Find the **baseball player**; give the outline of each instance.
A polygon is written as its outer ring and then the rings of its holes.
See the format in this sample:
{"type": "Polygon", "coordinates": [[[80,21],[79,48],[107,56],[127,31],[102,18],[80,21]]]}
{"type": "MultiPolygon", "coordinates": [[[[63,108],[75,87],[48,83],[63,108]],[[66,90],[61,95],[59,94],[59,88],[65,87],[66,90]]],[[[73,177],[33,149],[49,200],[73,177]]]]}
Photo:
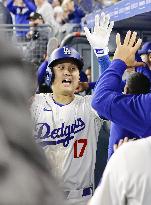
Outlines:
{"type": "Polygon", "coordinates": [[[141,43],[141,40],[137,41],[135,48],[131,46],[133,42],[136,38],[136,32],[133,33],[131,38],[131,32],[129,31],[125,39],[125,43],[122,47],[119,39],[119,35],[117,35],[117,48],[114,57],[115,60],[111,63],[108,69],[104,72],[103,77],[99,80],[97,85],[95,89],[94,99],[92,102],[93,107],[97,110],[99,114],[109,119],[118,124],[121,124],[121,126],[126,128],[139,136],[148,136],[151,134],[150,129],[150,94],[141,95],[137,96],[129,95],[125,95],[117,92],[120,81],[124,71],[128,67],[143,65],[143,62],[136,62],[134,55],[141,43]],[[126,50],[126,52],[130,51],[129,55],[122,52],[120,55],[119,51],[121,47],[126,50]],[[126,42],[130,39],[130,43],[126,42]],[[99,108],[103,105],[103,109],[99,108]],[[124,48],[127,46],[129,48],[124,48]],[[125,46],[126,43],[128,44],[125,46]]]}
{"type": "Polygon", "coordinates": [[[141,55],[141,57],[144,63],[145,62],[146,63],[150,70],[151,70],[151,42],[145,42],[147,43],[143,43],[145,44],[143,45],[141,50],[138,51],[139,55],[141,55]]]}
{"type": "MultiPolygon", "coordinates": [[[[80,96],[74,94],[79,82],[79,73],[83,66],[83,61],[77,51],[70,47],[62,47],[53,51],[49,60],[48,65],[52,73],[51,76],[51,84],[52,93],[43,94],[43,93],[35,95],[35,98],[31,108],[32,113],[35,124],[35,139],[43,148],[49,161],[53,164],[53,169],[52,171],[55,176],[59,178],[59,182],[64,191],[64,194],[67,204],[80,205],[86,205],[92,195],[94,186],[94,171],[96,154],[97,140],[102,121],[96,114],[91,107],[91,96],[80,96]]],[[[109,38],[113,25],[114,24],[109,24],[109,17],[105,15],[102,19],[102,32],[107,35],[105,47],[106,45],[107,47],[109,38]],[[107,23],[110,26],[106,26],[107,23]]],[[[102,41],[105,42],[104,38],[102,41]]]]}
{"type": "MultiPolygon", "coordinates": [[[[111,122],[110,131],[109,143],[108,148],[108,159],[110,158],[113,153],[115,148],[116,148],[118,143],[120,144],[124,142],[125,142],[124,137],[127,137],[127,141],[129,139],[133,140],[135,137],[135,139],[139,139],[143,137],[142,136],[138,136],[130,131],[124,128],[118,124],[111,122]]],[[[128,79],[127,78],[126,85],[124,91],[125,94],[134,94],[136,95],[149,93],[150,91],[150,81],[146,76],[141,73],[137,72],[136,72],[132,74],[131,74],[128,79]]]]}
{"type": "MultiPolygon", "coordinates": [[[[92,101],[92,106],[96,109],[99,114],[129,130],[139,136],[151,136],[151,111],[150,107],[151,99],[151,94],[133,95],[126,95],[118,92],[123,73],[127,68],[144,65],[142,64],[144,63],[135,61],[135,54],[141,44],[141,39],[136,40],[137,33],[135,32],[128,31],[123,44],[121,43],[119,34],[117,34],[116,40],[117,44],[117,48],[114,55],[114,59],[107,70],[103,74],[103,76],[99,79],[95,89],[92,101]]],[[[103,176],[101,184],[96,191],[89,204],[101,205],[114,204],[139,204],[150,205],[150,195],[147,190],[149,190],[151,186],[150,169],[150,165],[148,167],[144,165],[149,163],[144,162],[149,152],[148,152],[150,145],[149,138],[136,142],[137,146],[135,146],[133,150],[133,144],[122,146],[131,148],[126,150],[121,149],[115,153],[109,162],[103,176]],[[147,149],[141,149],[145,144],[147,149]],[[116,155],[116,160],[113,159],[116,155]],[[136,153],[134,152],[136,147],[136,153]],[[129,157],[124,157],[128,155],[129,157]],[[126,170],[126,172],[122,171],[126,170]]]]}
{"type": "MultiPolygon", "coordinates": [[[[38,87],[36,93],[46,93],[51,92],[50,85],[51,81],[49,77],[49,69],[47,69],[48,63],[48,59],[50,56],[53,50],[59,47],[59,43],[57,39],[58,38],[52,37],[54,38],[50,38],[48,43],[47,46],[47,52],[45,60],[39,67],[37,71],[37,73],[38,87]]],[[[89,82],[88,84],[88,80],[86,75],[81,69],[80,74],[80,80],[79,85],[75,92],[77,94],[85,95],[87,89],[94,89],[96,83],[94,82],[89,82]]]]}
{"type": "MultiPolygon", "coordinates": [[[[116,144],[120,141],[121,143],[123,138],[124,140],[124,137],[132,138],[136,138],[138,139],[143,137],[147,137],[149,135],[138,135],[129,130],[128,129],[127,127],[123,128],[120,123],[118,124],[111,122],[109,142],[108,151],[108,159],[110,158],[114,151],[113,150],[114,144],[116,144]]],[[[109,67],[111,63],[108,55],[100,56],[100,51],[98,42],[100,41],[100,36],[102,36],[101,30],[101,26],[102,25],[98,24],[96,33],[94,32],[90,33],[90,32],[87,27],[84,27],[85,33],[88,40],[96,55],[97,56],[99,65],[101,68],[102,73],[109,67]]],[[[139,74],[134,74],[136,79],[135,82],[136,82],[138,78],[139,82],[141,80],[142,82],[142,87],[138,87],[138,89],[137,90],[136,87],[134,91],[134,87],[130,90],[126,89],[126,93],[124,94],[130,94],[132,90],[133,92],[133,94],[148,92],[149,92],[150,89],[149,80],[151,81],[151,71],[150,71],[148,66],[146,65],[145,64],[145,68],[143,64],[143,66],[139,66],[134,69],[134,71],[138,72],[139,74]],[[142,75],[140,75],[140,74],[144,74],[145,75],[142,79],[142,75]],[[147,84],[144,84],[143,83],[146,83],[147,80],[147,84]],[[148,78],[146,81],[146,77],[148,78]],[[143,91],[143,87],[144,85],[144,89],[143,91]],[[145,88],[146,86],[146,90],[145,88]]],[[[122,78],[120,82],[119,81],[119,86],[116,88],[117,92],[122,93],[123,90],[124,92],[124,87],[127,87],[131,80],[129,80],[128,84],[125,85],[126,81],[122,81],[122,78]]],[[[142,53],[149,52],[149,44],[148,42],[148,46],[145,51],[145,48],[138,52],[141,54],[142,53]]],[[[141,61],[142,61],[139,54],[137,52],[135,55],[136,60],[141,61]]],[[[121,116],[121,121],[123,118],[123,116],[121,116]]],[[[103,105],[99,108],[102,109],[103,105]]]]}

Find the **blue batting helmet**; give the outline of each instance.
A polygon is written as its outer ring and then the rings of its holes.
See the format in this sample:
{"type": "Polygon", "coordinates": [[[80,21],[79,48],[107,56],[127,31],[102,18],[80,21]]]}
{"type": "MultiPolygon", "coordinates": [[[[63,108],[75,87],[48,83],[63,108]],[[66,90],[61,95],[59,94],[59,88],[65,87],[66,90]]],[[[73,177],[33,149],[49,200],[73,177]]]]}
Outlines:
{"type": "Polygon", "coordinates": [[[78,67],[80,71],[83,67],[83,60],[80,55],[74,48],[66,46],[63,47],[59,48],[58,48],[53,51],[48,61],[48,66],[52,68],[53,66],[61,60],[72,59],[78,66],[78,67]]]}
{"type": "Polygon", "coordinates": [[[138,51],[139,56],[140,55],[144,54],[148,54],[151,53],[151,42],[145,42],[147,43],[143,43],[145,44],[143,45],[141,50],[138,51]]]}

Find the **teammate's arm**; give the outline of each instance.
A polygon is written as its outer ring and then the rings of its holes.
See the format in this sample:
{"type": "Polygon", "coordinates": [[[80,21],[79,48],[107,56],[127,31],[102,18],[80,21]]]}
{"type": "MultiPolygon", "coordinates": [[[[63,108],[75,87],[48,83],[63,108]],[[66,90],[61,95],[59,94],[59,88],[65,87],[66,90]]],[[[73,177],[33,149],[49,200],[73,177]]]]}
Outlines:
{"type": "Polygon", "coordinates": [[[31,1],[27,0],[23,0],[23,1],[28,8],[30,12],[35,12],[36,11],[36,7],[34,3],[31,1]]]}
{"type": "Polygon", "coordinates": [[[8,10],[14,14],[16,14],[16,11],[17,7],[12,4],[14,4],[14,0],[7,0],[7,6],[8,10]]]}
{"type": "Polygon", "coordinates": [[[117,48],[115,52],[114,59],[109,67],[102,75],[99,80],[95,89],[94,95],[92,101],[92,107],[97,111],[99,115],[104,117],[112,121],[133,132],[134,134],[142,136],[145,132],[147,128],[147,123],[143,123],[148,121],[150,110],[151,97],[149,94],[136,96],[129,95],[125,95],[118,92],[118,88],[119,88],[122,76],[126,68],[131,67],[140,66],[144,64],[135,61],[135,54],[141,44],[140,38],[135,45],[134,47],[133,45],[136,40],[136,33],[134,32],[131,37],[131,32],[128,32],[125,38],[123,46],[121,43],[119,34],[117,37],[117,48]]]}

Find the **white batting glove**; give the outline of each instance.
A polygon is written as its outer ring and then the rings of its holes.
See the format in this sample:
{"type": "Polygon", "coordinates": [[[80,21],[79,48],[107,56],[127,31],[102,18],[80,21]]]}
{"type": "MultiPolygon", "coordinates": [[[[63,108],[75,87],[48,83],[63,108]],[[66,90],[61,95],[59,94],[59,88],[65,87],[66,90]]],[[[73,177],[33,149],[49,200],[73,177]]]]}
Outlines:
{"type": "Polygon", "coordinates": [[[114,25],[114,23],[112,20],[111,22],[109,21],[110,19],[109,15],[105,15],[105,13],[102,13],[100,18],[98,14],[97,16],[96,14],[95,19],[94,31],[91,33],[87,27],[84,27],[84,29],[87,39],[89,42],[94,51],[97,57],[100,57],[108,54],[109,51],[108,46],[109,39],[112,29],[114,25]]]}

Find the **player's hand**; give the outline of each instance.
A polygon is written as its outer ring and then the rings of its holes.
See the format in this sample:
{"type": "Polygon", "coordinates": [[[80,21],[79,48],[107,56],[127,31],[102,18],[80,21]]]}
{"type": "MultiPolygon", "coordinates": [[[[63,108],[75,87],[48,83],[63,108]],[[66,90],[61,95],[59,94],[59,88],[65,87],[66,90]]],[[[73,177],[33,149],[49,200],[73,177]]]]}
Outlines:
{"type": "Polygon", "coordinates": [[[84,91],[88,89],[89,87],[89,86],[88,82],[79,82],[79,86],[78,87],[75,91],[75,93],[83,92],[84,91]]]}
{"type": "Polygon", "coordinates": [[[113,148],[114,152],[122,145],[125,143],[127,143],[127,142],[136,140],[136,138],[129,139],[128,137],[123,138],[125,139],[120,139],[118,143],[119,144],[114,144],[113,148]]]}
{"type": "Polygon", "coordinates": [[[109,39],[114,23],[112,20],[110,23],[110,19],[109,15],[105,15],[105,13],[102,13],[100,18],[99,15],[96,15],[95,18],[94,31],[91,33],[87,27],[84,27],[84,29],[87,39],[89,42],[91,46],[94,50],[95,53],[97,57],[102,57],[100,56],[107,55],[108,53],[108,45],[109,39]]]}
{"type": "Polygon", "coordinates": [[[114,59],[119,59],[125,62],[128,68],[129,67],[137,67],[146,65],[142,62],[137,62],[135,59],[135,55],[137,51],[140,48],[142,41],[143,40],[139,39],[137,41],[137,32],[134,32],[128,31],[125,37],[123,45],[121,42],[120,36],[119,32],[116,36],[116,41],[117,47],[114,56],[113,60],[114,59]]]}

